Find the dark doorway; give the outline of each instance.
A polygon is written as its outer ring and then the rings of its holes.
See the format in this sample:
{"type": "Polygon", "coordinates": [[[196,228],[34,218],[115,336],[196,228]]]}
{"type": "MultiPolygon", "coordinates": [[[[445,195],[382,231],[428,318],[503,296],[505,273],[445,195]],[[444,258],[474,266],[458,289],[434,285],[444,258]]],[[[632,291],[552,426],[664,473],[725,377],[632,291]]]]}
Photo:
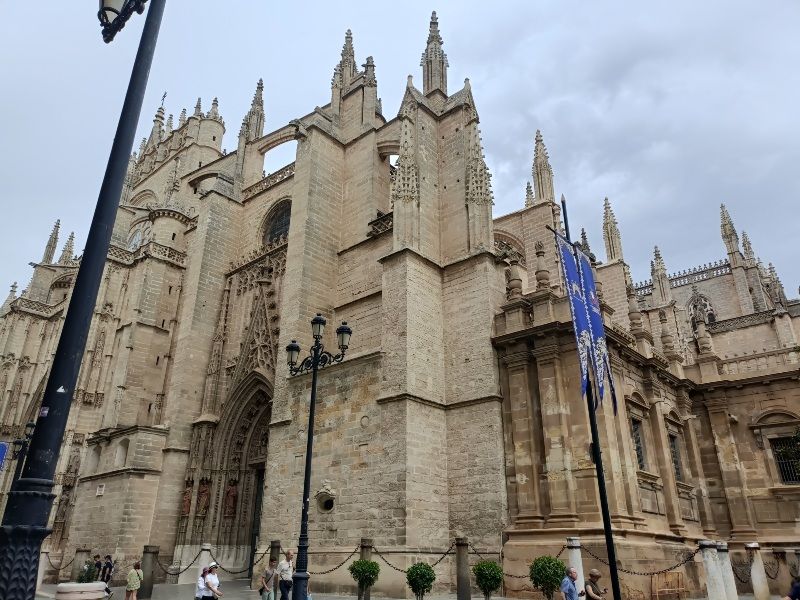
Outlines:
{"type": "Polygon", "coordinates": [[[250,542],[251,550],[250,564],[248,574],[248,578],[252,579],[253,573],[253,569],[256,556],[260,526],[264,486],[265,474],[264,466],[262,464],[256,472],[256,481],[255,498],[250,542]]]}

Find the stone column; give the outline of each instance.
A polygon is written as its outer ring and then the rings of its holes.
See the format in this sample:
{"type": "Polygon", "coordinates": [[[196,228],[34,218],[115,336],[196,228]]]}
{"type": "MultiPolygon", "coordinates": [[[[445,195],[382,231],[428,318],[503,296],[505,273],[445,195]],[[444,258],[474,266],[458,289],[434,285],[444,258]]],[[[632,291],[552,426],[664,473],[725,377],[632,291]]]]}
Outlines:
{"type": "MultiPolygon", "coordinates": [[[[41,586],[43,581],[44,573],[48,565],[49,555],[49,551],[43,549],[40,553],[38,569],[37,576],[37,582],[36,586],[38,590],[41,586]]],[[[56,583],[58,583],[58,575],[59,571],[58,570],[56,578],[56,583]]]]}
{"type": "Polygon", "coordinates": [[[455,539],[456,551],[456,574],[457,600],[471,600],[471,588],[468,555],[468,539],[465,537],[458,537],[455,539]]]}
{"type": "MultiPolygon", "coordinates": [[[[373,538],[361,538],[360,547],[360,560],[371,560],[372,556],[373,544],[373,538]]],[[[363,600],[370,600],[370,592],[371,588],[367,587],[363,592],[363,600]]]]}
{"type": "Polygon", "coordinates": [[[582,559],[580,537],[568,537],[566,540],[568,562],[567,566],[576,568],[578,578],[577,581],[579,593],[584,587],[586,581],[583,568],[582,559]]]}
{"type": "Polygon", "coordinates": [[[714,442],[724,490],[731,522],[731,540],[753,539],[755,533],[753,512],[746,493],[747,487],[744,471],[739,459],[735,440],[730,430],[726,399],[722,398],[706,398],[706,406],[714,442]]]}
{"type": "Polygon", "coordinates": [[[751,559],[751,582],[755,600],[770,600],[770,592],[766,574],[760,550],[760,545],[756,542],[745,544],[748,554],[751,559]]]}
{"type": "MultiPolygon", "coordinates": [[[[73,582],[77,582],[78,578],[82,571],[86,561],[89,557],[91,549],[83,547],[78,547],[75,552],[70,579],[73,582]]],[[[63,563],[63,556],[62,561],[63,563]]]]}
{"type": "Polygon", "coordinates": [[[709,540],[700,540],[699,544],[705,570],[706,580],[707,596],[708,600],[727,600],[726,590],[720,570],[718,562],[716,544],[709,540]]]}
{"type": "Polygon", "coordinates": [[[735,578],[729,554],[727,542],[717,542],[717,557],[725,589],[727,600],[738,600],[738,595],[735,578]]]}
{"type": "Polygon", "coordinates": [[[148,599],[152,597],[153,585],[157,567],[156,563],[158,559],[159,550],[159,546],[155,545],[145,545],[143,550],[142,561],[142,570],[144,578],[136,598],[148,599]]]}

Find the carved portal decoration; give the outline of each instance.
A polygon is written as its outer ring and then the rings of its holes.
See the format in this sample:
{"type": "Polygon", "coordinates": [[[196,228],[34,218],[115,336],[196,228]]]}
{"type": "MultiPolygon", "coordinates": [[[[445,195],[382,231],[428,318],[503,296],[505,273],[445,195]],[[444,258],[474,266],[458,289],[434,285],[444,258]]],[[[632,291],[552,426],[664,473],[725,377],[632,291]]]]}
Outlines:
{"type": "Polygon", "coordinates": [[[197,495],[196,516],[201,517],[205,517],[208,511],[210,498],[210,481],[204,478],[200,482],[197,495]]]}

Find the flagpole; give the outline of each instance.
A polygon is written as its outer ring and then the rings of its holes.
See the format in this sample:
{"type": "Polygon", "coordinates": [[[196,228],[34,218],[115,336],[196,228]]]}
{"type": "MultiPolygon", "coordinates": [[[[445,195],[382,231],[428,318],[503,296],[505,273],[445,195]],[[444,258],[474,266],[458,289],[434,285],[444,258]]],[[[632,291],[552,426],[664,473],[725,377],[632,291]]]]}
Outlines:
{"type": "MultiPolygon", "coordinates": [[[[592,459],[595,465],[599,491],[600,505],[608,559],[610,575],[612,596],[614,600],[621,600],[620,588],[615,547],[613,538],[604,471],[600,447],[600,442],[596,416],[592,377],[592,368],[589,373],[586,391],[587,406],[592,440],[591,447],[592,459]]],[[[563,197],[561,201],[566,238],[572,244],[569,231],[566,202],[563,197]]],[[[613,376],[609,371],[609,377],[613,376]]]]}

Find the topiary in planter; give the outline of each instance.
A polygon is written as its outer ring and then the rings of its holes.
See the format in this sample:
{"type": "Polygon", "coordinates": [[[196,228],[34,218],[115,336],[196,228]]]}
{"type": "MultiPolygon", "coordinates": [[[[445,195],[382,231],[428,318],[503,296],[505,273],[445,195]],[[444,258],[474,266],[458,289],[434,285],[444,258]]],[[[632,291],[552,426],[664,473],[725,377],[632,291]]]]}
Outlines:
{"type": "Polygon", "coordinates": [[[379,576],[380,568],[377,562],[369,560],[360,559],[353,562],[348,568],[349,571],[354,580],[358,585],[358,600],[369,599],[369,590],[376,582],[379,576]]]}
{"type": "Polygon", "coordinates": [[[533,586],[541,591],[548,600],[552,600],[554,592],[559,590],[561,582],[565,575],[566,567],[562,561],[549,555],[536,558],[530,566],[530,579],[533,586]]]}
{"type": "Polygon", "coordinates": [[[433,568],[428,563],[416,563],[407,569],[407,582],[417,600],[423,600],[424,594],[431,591],[434,582],[436,578],[433,568]]]}
{"type": "Polygon", "coordinates": [[[477,587],[483,592],[485,600],[490,600],[491,594],[501,586],[503,579],[503,575],[502,568],[496,562],[485,560],[477,563],[473,566],[472,571],[475,576],[477,587]]]}
{"type": "Polygon", "coordinates": [[[94,561],[90,559],[91,560],[87,560],[77,579],[77,583],[89,583],[96,582],[98,578],[98,574],[95,565],[94,561]]]}

